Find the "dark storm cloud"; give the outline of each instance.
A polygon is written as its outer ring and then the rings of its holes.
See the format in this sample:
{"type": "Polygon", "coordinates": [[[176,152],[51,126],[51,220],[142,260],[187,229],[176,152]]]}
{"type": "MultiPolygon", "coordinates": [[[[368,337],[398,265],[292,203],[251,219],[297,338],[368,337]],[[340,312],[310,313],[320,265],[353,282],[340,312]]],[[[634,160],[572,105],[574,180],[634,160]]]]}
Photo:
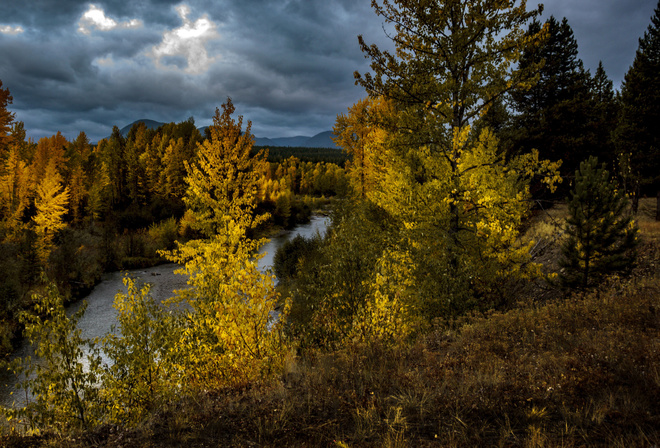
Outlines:
{"type": "MultiPolygon", "coordinates": [[[[354,85],[353,71],[368,72],[368,64],[358,47],[356,34],[363,34],[367,42],[387,46],[380,19],[372,12],[369,0],[157,0],[143,1],[107,0],[92,1],[52,0],[27,0],[3,5],[0,27],[5,26],[14,34],[0,32],[0,79],[12,92],[17,119],[24,121],[29,134],[36,138],[60,131],[72,139],[83,129],[93,141],[109,134],[113,125],[122,126],[141,117],[162,121],[180,121],[194,115],[198,125],[209,124],[215,108],[231,96],[239,112],[252,122],[255,135],[275,137],[300,134],[311,135],[331,128],[336,117],[365,93],[354,85]]],[[[637,41],[648,25],[656,0],[637,0],[634,5],[622,0],[549,0],[543,16],[567,17],[578,41],[581,57],[593,73],[600,59],[617,85],[634,57],[637,41]]]]}

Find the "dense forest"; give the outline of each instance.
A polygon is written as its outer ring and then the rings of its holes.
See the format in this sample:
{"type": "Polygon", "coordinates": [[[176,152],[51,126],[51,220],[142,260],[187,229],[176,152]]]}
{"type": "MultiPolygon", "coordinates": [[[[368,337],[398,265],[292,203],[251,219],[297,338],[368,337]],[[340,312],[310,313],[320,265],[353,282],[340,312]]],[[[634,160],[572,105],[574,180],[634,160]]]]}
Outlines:
{"type": "MultiPolygon", "coordinates": [[[[116,126],[111,136],[92,146],[83,131],[74,141],[68,141],[60,133],[34,141],[27,139],[23,123],[15,122],[7,106],[12,100],[8,89],[1,89],[3,112],[0,170],[1,195],[0,262],[5,274],[0,282],[0,319],[3,323],[0,338],[2,350],[8,351],[13,333],[17,330],[17,313],[30,305],[32,293],[43,284],[43,276],[54,282],[67,299],[81,297],[99,281],[103,272],[147,266],[164,261],[157,251],[173,249],[177,240],[184,241],[198,236],[185,203],[187,166],[196,162],[198,147],[205,140],[191,119],[150,129],[141,123],[134,125],[125,138],[116,126]]],[[[272,164],[264,160],[258,165],[257,205],[260,211],[270,213],[270,219],[256,233],[271,232],[273,227],[287,228],[309,219],[311,211],[327,202],[322,199],[344,193],[348,187],[343,168],[323,158],[331,153],[299,149],[296,154],[304,156],[305,161],[292,156],[284,157],[282,150],[272,164]]],[[[332,160],[339,159],[335,151],[332,160]]]]}
{"type": "Polygon", "coordinates": [[[592,75],[578,57],[578,46],[567,19],[538,21],[542,8],[527,10],[525,2],[446,0],[430,4],[413,0],[380,0],[372,7],[393,29],[394,54],[359,38],[360,48],[371,61],[371,72],[354,74],[367,96],[337,117],[333,133],[346,158],[302,159],[284,151],[269,161],[265,148],[254,148],[251,130],[229,98],[217,111],[204,137],[191,120],[150,130],[137,124],[124,139],[116,126],[111,137],[91,146],[83,133],[71,143],[58,134],[35,143],[26,139],[22,123],[12,121],[10,90],[0,88],[0,119],[3,303],[6,322],[20,322],[44,362],[38,365],[19,359],[6,364],[35,396],[23,409],[5,409],[4,442],[10,446],[226,446],[651,446],[660,443],[660,222],[660,139],[660,2],[619,91],[615,91],[602,65],[592,75]],[[142,265],[158,258],[179,264],[190,285],[164,305],[150,297],[149,286],[125,277],[126,292],[115,296],[119,332],[98,341],[85,340],[75,326],[83,313],[66,314],[63,300],[91,287],[102,271],[142,265]],[[293,239],[276,254],[273,273],[257,270],[255,253],[271,230],[307,220],[313,208],[332,195],[331,224],[325,236],[293,239]]]}

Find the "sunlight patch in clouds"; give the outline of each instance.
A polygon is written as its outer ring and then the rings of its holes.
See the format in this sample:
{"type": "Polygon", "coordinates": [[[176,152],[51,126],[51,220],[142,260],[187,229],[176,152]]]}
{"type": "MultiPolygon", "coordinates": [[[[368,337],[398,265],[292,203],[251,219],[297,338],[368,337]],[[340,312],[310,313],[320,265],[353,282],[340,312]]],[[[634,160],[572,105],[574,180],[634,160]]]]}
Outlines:
{"type": "Polygon", "coordinates": [[[138,28],[142,26],[142,21],[135,19],[129,21],[119,22],[111,18],[106,16],[104,10],[94,4],[90,4],[88,9],[81,17],[78,23],[78,31],[89,36],[93,28],[102,31],[108,31],[116,29],[127,29],[138,28]]]}
{"type": "Polygon", "coordinates": [[[19,34],[24,32],[24,30],[20,25],[16,26],[4,25],[0,25],[0,33],[4,34],[15,35],[19,34]]]}
{"type": "Polygon", "coordinates": [[[99,67],[112,67],[116,64],[115,63],[111,55],[107,57],[103,58],[98,58],[94,59],[93,64],[99,67]]]}
{"type": "Polygon", "coordinates": [[[153,48],[151,55],[158,67],[174,69],[182,68],[189,74],[200,74],[206,72],[212,64],[216,61],[216,57],[209,56],[206,46],[208,41],[219,38],[216,24],[205,15],[194,21],[188,18],[191,12],[190,6],[182,4],[175,7],[183,23],[181,27],[165,32],[161,43],[153,48]],[[185,61],[184,67],[180,64],[171,61],[185,61]]]}

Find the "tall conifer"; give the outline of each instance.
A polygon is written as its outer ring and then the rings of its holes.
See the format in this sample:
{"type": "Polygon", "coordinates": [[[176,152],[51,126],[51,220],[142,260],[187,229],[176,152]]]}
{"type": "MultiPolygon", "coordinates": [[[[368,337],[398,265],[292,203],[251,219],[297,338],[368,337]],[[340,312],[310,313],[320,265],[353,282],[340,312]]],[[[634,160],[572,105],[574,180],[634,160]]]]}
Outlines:
{"type": "Polygon", "coordinates": [[[635,193],[633,207],[637,209],[637,200],[641,194],[656,194],[660,188],[660,2],[659,2],[647,31],[639,41],[639,46],[633,64],[625,76],[621,93],[622,108],[619,125],[617,129],[617,141],[621,170],[627,191],[635,193]]]}

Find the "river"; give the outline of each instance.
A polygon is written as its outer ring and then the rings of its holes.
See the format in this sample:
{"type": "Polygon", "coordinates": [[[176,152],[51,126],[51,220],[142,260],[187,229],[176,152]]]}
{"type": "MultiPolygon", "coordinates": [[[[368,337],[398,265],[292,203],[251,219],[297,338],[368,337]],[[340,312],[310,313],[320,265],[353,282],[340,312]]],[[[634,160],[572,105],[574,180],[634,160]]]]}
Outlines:
{"type": "MultiPolygon", "coordinates": [[[[122,282],[126,272],[132,277],[151,284],[151,295],[157,300],[163,301],[173,296],[173,292],[178,289],[184,289],[187,285],[187,277],[173,273],[179,266],[174,264],[165,264],[150,268],[110,273],[104,275],[102,280],[84,300],[87,302],[87,308],[84,315],[79,321],[78,326],[82,331],[82,336],[89,339],[101,338],[111,331],[116,322],[116,312],[113,306],[115,296],[119,291],[127,292],[122,282]]],[[[298,235],[310,237],[317,233],[324,234],[329,222],[327,217],[315,215],[309,223],[297,226],[293,230],[271,238],[269,242],[262,247],[259,252],[264,255],[259,261],[259,268],[263,271],[272,267],[275,252],[288,240],[298,235]]],[[[20,398],[11,393],[16,390],[16,378],[4,372],[0,372],[0,406],[11,407],[15,399],[20,402],[20,398]]],[[[25,339],[14,353],[13,358],[33,355],[33,348],[25,339]]],[[[67,309],[67,313],[71,314],[78,310],[84,301],[80,300],[70,305],[67,309]]]]}

